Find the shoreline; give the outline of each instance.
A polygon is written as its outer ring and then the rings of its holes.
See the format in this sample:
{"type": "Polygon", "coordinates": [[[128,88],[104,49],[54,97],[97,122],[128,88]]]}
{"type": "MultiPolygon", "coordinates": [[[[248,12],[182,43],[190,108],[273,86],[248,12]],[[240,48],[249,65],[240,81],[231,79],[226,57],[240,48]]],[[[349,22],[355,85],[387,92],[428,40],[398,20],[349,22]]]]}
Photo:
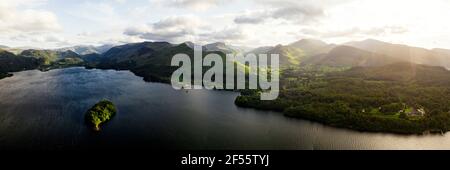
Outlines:
{"type": "MultiPolygon", "coordinates": [[[[259,110],[264,111],[272,111],[278,113],[283,114],[284,117],[294,119],[305,120],[331,127],[345,129],[363,133],[377,133],[392,134],[410,136],[436,135],[444,135],[448,132],[438,129],[429,129],[419,132],[408,132],[396,130],[389,131],[373,129],[368,127],[362,127],[357,128],[347,124],[347,125],[343,122],[329,123],[325,122],[328,120],[320,120],[316,117],[299,116],[291,115],[285,112],[286,111],[274,110],[266,109],[254,107],[247,105],[236,104],[236,100],[240,97],[238,95],[234,100],[235,105],[240,108],[246,108],[259,110]]],[[[83,68],[89,70],[94,69],[105,70],[124,71],[128,71],[134,74],[135,76],[143,78],[143,81],[147,82],[156,83],[168,84],[171,82],[165,81],[160,81],[165,79],[164,78],[156,77],[152,75],[146,76],[144,74],[140,74],[132,70],[122,69],[116,69],[112,68],[108,69],[104,68],[89,67],[84,65],[78,66],[73,66],[61,68],[55,68],[46,70],[38,69],[31,69],[36,70],[43,72],[54,70],[64,69],[71,68],[78,68],[76,67],[83,68]]],[[[9,77],[13,76],[13,73],[7,73],[8,76],[2,77],[0,75],[0,80],[9,77]]],[[[22,70],[25,71],[31,71],[29,70],[22,70]]]]}
{"type": "Polygon", "coordinates": [[[253,109],[261,111],[270,111],[275,112],[282,115],[287,118],[293,119],[310,121],[316,123],[326,126],[336,128],[349,130],[362,133],[384,134],[389,134],[407,136],[417,136],[436,135],[443,136],[449,131],[444,131],[440,129],[428,129],[423,131],[417,132],[408,132],[396,130],[388,131],[390,130],[382,130],[372,129],[367,126],[362,128],[353,127],[353,126],[343,122],[331,123],[327,123],[326,121],[328,120],[321,120],[320,121],[318,117],[312,117],[308,118],[307,116],[299,116],[291,115],[287,113],[284,111],[265,109],[249,106],[245,106],[236,104],[237,107],[244,108],[253,109]]]}

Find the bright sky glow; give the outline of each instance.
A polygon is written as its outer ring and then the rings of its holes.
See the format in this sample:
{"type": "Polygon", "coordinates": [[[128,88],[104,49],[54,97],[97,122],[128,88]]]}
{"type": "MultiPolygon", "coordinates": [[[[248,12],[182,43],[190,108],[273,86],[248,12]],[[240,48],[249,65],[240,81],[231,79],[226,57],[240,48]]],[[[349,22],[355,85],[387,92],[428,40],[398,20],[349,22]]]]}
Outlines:
{"type": "Polygon", "coordinates": [[[450,1],[442,0],[326,0],[0,0],[0,44],[15,47],[29,46],[43,48],[53,48],[84,44],[93,45],[147,41],[168,41],[172,43],[180,43],[186,41],[193,41],[201,44],[220,41],[235,45],[248,46],[252,47],[281,44],[286,44],[304,38],[312,38],[319,39],[332,43],[337,43],[372,38],[394,43],[400,43],[429,48],[450,48],[450,22],[447,21],[450,16],[450,1]]]}

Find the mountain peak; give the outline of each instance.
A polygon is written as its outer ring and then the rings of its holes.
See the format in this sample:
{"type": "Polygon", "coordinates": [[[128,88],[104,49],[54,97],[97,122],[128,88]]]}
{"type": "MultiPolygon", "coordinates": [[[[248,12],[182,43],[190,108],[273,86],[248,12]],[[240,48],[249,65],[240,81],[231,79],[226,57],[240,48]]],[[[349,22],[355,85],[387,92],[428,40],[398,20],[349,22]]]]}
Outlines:
{"type": "Polygon", "coordinates": [[[337,46],[330,51],[330,53],[336,52],[338,51],[353,50],[360,51],[364,51],[362,50],[351,46],[345,45],[341,45],[337,46]]]}
{"type": "Polygon", "coordinates": [[[446,55],[450,55],[450,49],[436,48],[431,50],[440,54],[446,55]]]}
{"type": "Polygon", "coordinates": [[[323,47],[328,45],[328,44],[320,40],[312,39],[302,39],[300,40],[290,44],[290,46],[293,46],[298,48],[302,48],[319,47],[323,47]]]}
{"type": "Polygon", "coordinates": [[[214,42],[216,43],[211,43],[204,46],[208,48],[209,47],[226,47],[226,44],[223,42],[214,42]]]}
{"type": "Polygon", "coordinates": [[[325,42],[317,39],[313,39],[306,38],[302,39],[298,41],[294,42],[295,43],[322,43],[327,44],[325,42]]]}
{"type": "Polygon", "coordinates": [[[225,53],[231,53],[235,51],[234,49],[222,42],[217,42],[209,44],[203,46],[206,51],[221,51],[225,53]]]}
{"type": "Polygon", "coordinates": [[[366,40],[358,41],[354,41],[346,43],[345,44],[345,45],[354,46],[378,46],[387,45],[391,45],[391,44],[386,42],[374,39],[364,39],[366,40]]]}
{"type": "Polygon", "coordinates": [[[184,45],[183,44],[193,49],[194,49],[194,47],[196,44],[190,41],[186,41],[186,42],[180,44],[180,45],[184,45]]]}
{"type": "Polygon", "coordinates": [[[170,44],[171,46],[171,43],[164,41],[146,41],[141,44],[148,45],[146,44],[157,45],[169,45],[170,44]]]}
{"type": "Polygon", "coordinates": [[[375,39],[369,38],[362,41],[363,42],[372,42],[385,43],[385,42],[375,39]]]}
{"type": "Polygon", "coordinates": [[[280,48],[284,46],[281,44],[276,45],[274,48],[280,48]]]}
{"type": "Polygon", "coordinates": [[[89,45],[78,45],[70,47],[60,48],[61,49],[56,49],[56,51],[64,52],[69,50],[74,52],[80,55],[92,54],[93,53],[101,54],[105,52],[114,46],[115,45],[109,44],[111,45],[106,44],[104,45],[99,46],[89,45]]]}

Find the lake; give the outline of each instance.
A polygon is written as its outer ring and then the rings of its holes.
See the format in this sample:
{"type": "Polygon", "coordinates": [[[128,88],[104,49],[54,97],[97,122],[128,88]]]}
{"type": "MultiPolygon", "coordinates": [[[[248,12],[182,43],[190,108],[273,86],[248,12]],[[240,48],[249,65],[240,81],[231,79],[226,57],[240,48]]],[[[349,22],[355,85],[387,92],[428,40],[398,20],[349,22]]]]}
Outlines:
{"type": "Polygon", "coordinates": [[[126,149],[273,149],[304,149],[308,150],[319,149],[450,149],[450,134],[436,135],[412,136],[377,133],[366,133],[330,127],[318,123],[285,117],[280,113],[241,108],[234,105],[234,100],[239,94],[234,92],[201,90],[177,91],[167,84],[145,82],[139,77],[128,71],[100,70],[89,70],[77,67],[43,72],[35,70],[14,73],[14,76],[0,80],[0,150],[59,150],[105,148],[126,149]],[[103,126],[100,133],[92,132],[85,123],[84,114],[93,105],[101,99],[109,99],[117,105],[118,113],[112,120],[103,126]]]}

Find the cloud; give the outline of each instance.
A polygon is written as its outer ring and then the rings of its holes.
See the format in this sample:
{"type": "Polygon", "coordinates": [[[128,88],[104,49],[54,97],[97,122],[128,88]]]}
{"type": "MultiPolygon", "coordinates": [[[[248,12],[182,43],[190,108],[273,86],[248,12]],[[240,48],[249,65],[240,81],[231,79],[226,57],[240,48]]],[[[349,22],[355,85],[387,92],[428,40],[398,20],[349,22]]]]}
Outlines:
{"type": "Polygon", "coordinates": [[[185,39],[194,36],[198,28],[202,26],[202,22],[198,18],[190,16],[178,16],[174,17],[169,17],[154,23],[138,27],[134,27],[128,28],[124,31],[124,34],[130,36],[136,36],[143,39],[147,40],[160,41],[179,42],[181,39],[185,39]]]}
{"type": "Polygon", "coordinates": [[[142,33],[139,37],[147,40],[162,41],[164,41],[177,42],[178,40],[179,39],[189,35],[191,34],[187,31],[183,30],[179,31],[173,32],[161,32],[157,33],[149,32],[142,33]]]}
{"type": "Polygon", "coordinates": [[[11,46],[24,46],[53,47],[57,44],[69,41],[76,44],[89,44],[105,42],[135,42],[144,40],[177,42],[192,41],[209,43],[215,41],[227,41],[232,44],[242,44],[248,46],[261,46],[279,44],[286,44],[302,38],[320,38],[333,43],[338,43],[366,38],[373,38],[388,41],[414,43],[421,46],[432,47],[438,46],[443,47],[450,46],[450,39],[449,34],[450,24],[443,22],[443,18],[448,18],[450,14],[448,8],[450,2],[446,0],[432,0],[428,2],[416,0],[399,0],[395,1],[385,0],[374,1],[370,0],[239,0],[167,0],[111,0],[83,1],[71,0],[66,1],[44,0],[0,0],[0,41],[4,44],[11,46]]]}
{"type": "Polygon", "coordinates": [[[261,23],[265,21],[265,18],[261,16],[257,17],[251,16],[240,16],[234,19],[234,21],[235,23],[240,24],[257,24],[261,23]]]}
{"type": "Polygon", "coordinates": [[[16,1],[8,0],[2,0],[0,3],[0,33],[13,33],[46,32],[53,32],[60,31],[62,28],[57,19],[56,15],[51,12],[44,10],[36,9],[34,7],[46,2],[41,0],[20,0],[16,1]]]}
{"type": "Polygon", "coordinates": [[[113,0],[116,2],[122,4],[126,2],[128,0],[113,0]]]}
{"type": "Polygon", "coordinates": [[[4,43],[8,43],[8,45],[12,46],[41,45],[50,46],[50,44],[59,45],[64,41],[60,39],[56,39],[56,34],[61,33],[63,28],[60,24],[56,15],[48,10],[41,9],[41,7],[48,2],[45,0],[0,0],[0,40],[4,43]]]}
{"type": "Polygon", "coordinates": [[[220,5],[221,4],[232,2],[230,0],[226,1],[227,0],[164,0],[164,2],[163,2],[166,6],[173,7],[181,8],[185,8],[198,11],[202,11],[207,10],[220,5]]]}
{"type": "Polygon", "coordinates": [[[204,33],[199,35],[201,41],[208,43],[209,42],[225,42],[227,43],[232,42],[236,42],[244,39],[247,38],[245,31],[242,28],[238,27],[234,27],[230,28],[225,28],[221,30],[217,31],[207,32],[209,33],[204,33]]]}
{"type": "Polygon", "coordinates": [[[279,19],[292,22],[298,24],[300,23],[303,24],[313,21],[318,21],[326,16],[327,9],[354,1],[356,0],[252,0],[256,5],[261,7],[265,10],[255,10],[252,12],[247,12],[246,14],[236,17],[234,21],[238,24],[259,24],[271,19],[279,19]]]}
{"type": "Polygon", "coordinates": [[[195,17],[189,16],[178,16],[174,17],[169,17],[153,24],[152,23],[153,28],[158,29],[188,29],[192,27],[196,27],[202,25],[202,21],[199,19],[195,17]]]}
{"type": "Polygon", "coordinates": [[[240,24],[259,24],[264,22],[270,19],[281,19],[287,21],[291,21],[295,23],[314,21],[320,17],[323,17],[325,14],[325,10],[321,7],[313,4],[303,3],[300,4],[296,3],[288,3],[292,5],[288,5],[281,3],[283,5],[277,5],[271,8],[266,8],[263,10],[256,10],[237,17],[234,20],[235,23],[240,24]]]}
{"type": "Polygon", "coordinates": [[[266,7],[284,7],[303,6],[313,6],[317,7],[328,8],[336,6],[343,4],[347,4],[348,3],[357,0],[253,0],[255,3],[266,7]]]}
{"type": "Polygon", "coordinates": [[[114,5],[113,7],[113,3],[109,2],[99,1],[100,2],[83,1],[85,2],[78,3],[75,7],[68,10],[65,12],[73,16],[85,20],[88,22],[92,22],[96,24],[108,24],[108,26],[111,26],[118,22],[120,22],[119,18],[121,17],[117,16],[117,12],[114,5]]]}
{"type": "Polygon", "coordinates": [[[149,24],[136,27],[131,27],[125,30],[123,35],[134,37],[138,37],[145,40],[156,41],[166,41],[174,43],[179,43],[187,41],[194,41],[198,43],[221,42],[225,42],[238,41],[245,38],[246,36],[243,29],[238,27],[234,27],[218,29],[213,30],[203,21],[196,17],[192,16],[177,16],[175,17],[169,17],[154,23],[149,24]]]}

